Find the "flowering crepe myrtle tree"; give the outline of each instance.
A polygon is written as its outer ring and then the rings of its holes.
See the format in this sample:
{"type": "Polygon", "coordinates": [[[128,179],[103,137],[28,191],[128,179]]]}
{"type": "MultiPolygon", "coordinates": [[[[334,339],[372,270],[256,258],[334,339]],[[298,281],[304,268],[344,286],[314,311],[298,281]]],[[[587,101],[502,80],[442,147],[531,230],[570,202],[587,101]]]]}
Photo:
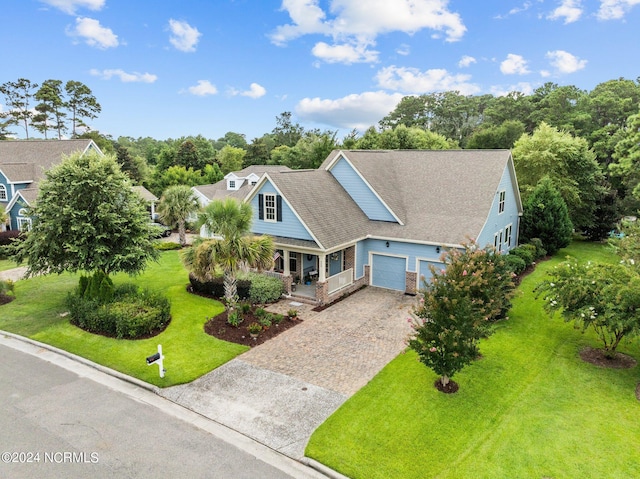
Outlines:
{"type": "Polygon", "coordinates": [[[432,267],[432,277],[430,282],[424,281],[420,300],[413,312],[413,316],[410,320],[413,328],[413,333],[408,342],[408,346],[418,354],[420,361],[440,376],[439,382],[442,390],[453,392],[454,388],[448,388],[451,377],[479,356],[478,341],[490,333],[488,326],[489,321],[505,317],[514,289],[513,276],[502,257],[491,248],[481,249],[472,241],[461,249],[450,250],[444,254],[445,269],[438,271],[432,267]]]}
{"type": "Polygon", "coordinates": [[[627,336],[640,333],[640,276],[634,268],[629,266],[624,260],[619,264],[588,263],[580,264],[573,258],[556,267],[551,273],[551,278],[539,284],[536,288],[538,296],[542,296],[545,302],[545,309],[552,315],[559,311],[567,322],[572,321],[584,331],[590,328],[594,331],[602,344],[605,357],[611,358],[615,357],[617,347],[622,339],[627,336]]]}

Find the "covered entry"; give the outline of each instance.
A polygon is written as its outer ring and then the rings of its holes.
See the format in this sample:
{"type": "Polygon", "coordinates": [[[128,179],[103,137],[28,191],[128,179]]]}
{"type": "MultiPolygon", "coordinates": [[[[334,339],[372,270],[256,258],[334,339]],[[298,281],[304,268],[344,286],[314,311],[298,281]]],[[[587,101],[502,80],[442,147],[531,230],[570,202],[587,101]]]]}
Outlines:
{"type": "Polygon", "coordinates": [[[405,291],[405,276],[407,259],[405,257],[384,255],[380,254],[371,254],[371,285],[394,290],[405,291]]]}

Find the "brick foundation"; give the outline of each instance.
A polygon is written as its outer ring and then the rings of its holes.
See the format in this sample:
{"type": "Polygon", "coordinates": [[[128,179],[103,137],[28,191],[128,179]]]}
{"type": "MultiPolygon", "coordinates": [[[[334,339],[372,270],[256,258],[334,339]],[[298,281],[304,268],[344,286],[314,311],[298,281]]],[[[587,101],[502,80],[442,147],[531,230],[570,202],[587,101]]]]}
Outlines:
{"type": "Polygon", "coordinates": [[[415,295],[417,292],[417,284],[418,276],[417,272],[413,272],[405,271],[405,293],[415,295]]]}

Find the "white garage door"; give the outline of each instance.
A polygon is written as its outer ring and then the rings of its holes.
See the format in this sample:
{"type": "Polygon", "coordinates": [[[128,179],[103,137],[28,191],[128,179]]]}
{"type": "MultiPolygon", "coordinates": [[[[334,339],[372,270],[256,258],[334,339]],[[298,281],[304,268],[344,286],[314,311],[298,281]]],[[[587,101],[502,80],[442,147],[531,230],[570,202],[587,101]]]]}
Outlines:
{"type": "Polygon", "coordinates": [[[373,286],[402,291],[405,291],[405,282],[406,260],[404,257],[389,256],[377,254],[372,254],[372,259],[371,272],[372,278],[371,282],[373,286]]]}

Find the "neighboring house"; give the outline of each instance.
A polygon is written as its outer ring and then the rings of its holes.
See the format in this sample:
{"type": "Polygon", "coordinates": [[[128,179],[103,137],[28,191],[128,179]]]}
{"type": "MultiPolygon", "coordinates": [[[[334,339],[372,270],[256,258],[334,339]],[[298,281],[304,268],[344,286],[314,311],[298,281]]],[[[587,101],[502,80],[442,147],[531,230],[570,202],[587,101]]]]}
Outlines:
{"type": "MultiPolygon", "coordinates": [[[[287,171],[291,171],[291,169],[285,166],[263,165],[253,165],[236,172],[231,172],[224,176],[224,179],[214,184],[195,186],[191,188],[195,194],[201,207],[205,207],[214,200],[233,197],[239,200],[243,200],[264,174],[268,172],[273,173],[287,171]]],[[[203,236],[214,236],[214,234],[208,234],[202,227],[200,233],[203,236]]],[[[194,222],[197,218],[193,217],[189,220],[194,222]]]]}
{"type": "Polygon", "coordinates": [[[8,213],[9,218],[8,229],[17,230],[29,229],[31,221],[27,214],[27,208],[35,204],[38,192],[38,186],[40,181],[44,176],[45,171],[62,161],[62,157],[78,152],[85,154],[91,150],[103,154],[93,140],[83,139],[74,140],[10,140],[0,141],[0,207],[8,213]]]}
{"type": "Polygon", "coordinates": [[[150,214],[150,218],[153,222],[158,218],[155,210],[156,203],[160,200],[156,196],[143,186],[139,185],[137,186],[133,186],[132,189],[135,192],[143,199],[148,206],[148,211],[150,214]]]}
{"type": "MultiPolygon", "coordinates": [[[[315,300],[320,303],[329,303],[345,293],[367,284],[414,294],[431,275],[430,266],[442,267],[441,255],[446,249],[459,247],[473,238],[481,246],[491,245],[501,252],[507,252],[517,245],[519,223],[522,207],[511,153],[507,150],[341,150],[332,152],[318,170],[266,170],[242,199],[252,204],[255,215],[252,231],[257,234],[269,234],[275,238],[277,266],[288,290],[292,291],[292,282],[312,283],[315,300]]],[[[230,173],[216,188],[216,197],[223,197],[231,178],[230,173]]]]}

